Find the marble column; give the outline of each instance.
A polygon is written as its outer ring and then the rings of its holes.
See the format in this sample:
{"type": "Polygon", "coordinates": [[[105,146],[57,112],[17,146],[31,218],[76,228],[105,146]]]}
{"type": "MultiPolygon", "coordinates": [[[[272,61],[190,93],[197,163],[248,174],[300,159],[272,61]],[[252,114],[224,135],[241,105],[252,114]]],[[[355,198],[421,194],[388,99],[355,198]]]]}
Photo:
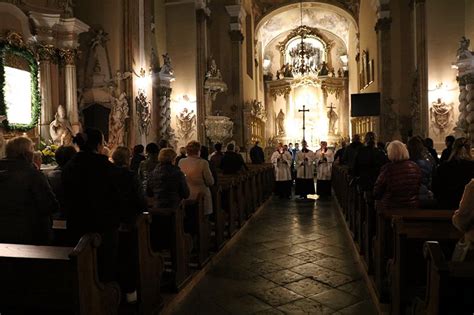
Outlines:
{"type": "Polygon", "coordinates": [[[49,125],[54,118],[53,106],[52,101],[52,89],[51,66],[51,60],[56,50],[51,46],[40,46],[38,50],[40,59],[39,65],[40,71],[40,82],[41,104],[40,131],[40,136],[43,140],[47,142],[50,138],[49,125]]]}
{"type": "Polygon", "coordinates": [[[391,31],[390,29],[392,21],[388,11],[383,11],[384,14],[377,21],[375,28],[376,33],[377,31],[378,47],[379,75],[380,81],[379,87],[381,94],[381,115],[380,141],[388,141],[393,139],[398,132],[398,115],[393,110],[392,105],[393,103],[391,87],[392,83],[391,76],[391,31]]]}
{"type": "Polygon", "coordinates": [[[245,11],[241,5],[231,5],[225,7],[230,17],[230,29],[229,34],[231,42],[231,54],[232,66],[231,84],[232,100],[234,127],[234,139],[239,144],[244,144],[247,139],[244,139],[243,116],[243,86],[242,55],[242,44],[244,37],[242,31],[242,21],[245,17],[245,11]]]}
{"type": "Polygon", "coordinates": [[[71,123],[74,133],[80,132],[81,126],[79,119],[79,114],[77,100],[77,93],[76,70],[75,60],[76,56],[76,50],[72,49],[64,49],[59,52],[65,63],[64,69],[65,85],[65,105],[68,119],[71,123]]]}

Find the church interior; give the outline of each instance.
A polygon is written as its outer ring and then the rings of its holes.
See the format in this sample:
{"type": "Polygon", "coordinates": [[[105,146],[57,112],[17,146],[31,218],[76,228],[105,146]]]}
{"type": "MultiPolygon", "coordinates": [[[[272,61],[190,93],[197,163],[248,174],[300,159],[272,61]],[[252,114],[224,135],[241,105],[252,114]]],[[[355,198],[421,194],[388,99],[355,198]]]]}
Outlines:
{"type": "Polygon", "coordinates": [[[474,38],[474,0],[0,0],[0,280],[0,314],[474,314],[474,161],[471,150],[474,139],[474,55],[469,41],[474,38]]]}

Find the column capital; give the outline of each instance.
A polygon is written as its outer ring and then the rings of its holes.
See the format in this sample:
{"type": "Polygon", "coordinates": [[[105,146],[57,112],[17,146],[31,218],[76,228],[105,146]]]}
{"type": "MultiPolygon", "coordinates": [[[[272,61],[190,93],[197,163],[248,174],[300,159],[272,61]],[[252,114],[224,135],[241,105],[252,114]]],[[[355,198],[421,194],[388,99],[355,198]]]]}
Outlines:
{"type": "Polygon", "coordinates": [[[75,49],[59,49],[59,57],[64,61],[66,65],[75,65],[76,58],[78,54],[78,51],[75,49]]]}
{"type": "Polygon", "coordinates": [[[231,31],[238,30],[238,31],[242,31],[242,22],[244,18],[245,18],[247,14],[245,10],[242,5],[227,5],[229,6],[225,6],[226,10],[230,17],[230,27],[231,31]]]}
{"type": "Polygon", "coordinates": [[[382,31],[386,31],[390,30],[392,20],[391,17],[384,17],[378,19],[375,25],[375,31],[377,32],[382,31]]]}
{"type": "Polygon", "coordinates": [[[195,0],[196,11],[201,12],[203,13],[205,17],[209,17],[211,15],[211,11],[207,5],[207,1],[205,0],[195,0]]]}
{"type": "Polygon", "coordinates": [[[51,61],[56,59],[57,57],[57,51],[55,47],[51,45],[38,45],[36,51],[38,58],[41,62],[46,61],[51,61]]]}

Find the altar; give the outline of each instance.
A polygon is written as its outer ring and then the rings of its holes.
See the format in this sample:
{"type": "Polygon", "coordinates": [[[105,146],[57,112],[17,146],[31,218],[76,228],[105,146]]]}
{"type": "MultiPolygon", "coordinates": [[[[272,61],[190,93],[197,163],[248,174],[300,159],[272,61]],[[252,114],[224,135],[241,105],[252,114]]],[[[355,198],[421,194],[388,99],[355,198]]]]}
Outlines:
{"type": "Polygon", "coordinates": [[[347,82],[347,77],[327,77],[309,77],[301,79],[287,78],[266,82],[268,96],[266,100],[267,106],[273,109],[275,123],[271,131],[277,140],[286,143],[300,143],[303,138],[303,117],[302,110],[305,105],[305,138],[310,148],[318,148],[321,141],[328,141],[330,145],[340,142],[341,137],[348,137],[349,113],[347,82]]]}
{"type": "Polygon", "coordinates": [[[267,36],[274,36],[275,32],[262,29],[261,38],[267,41],[262,53],[263,61],[265,100],[265,105],[267,113],[266,135],[270,135],[271,142],[300,143],[304,138],[312,150],[319,147],[321,141],[327,141],[331,146],[340,142],[341,138],[349,137],[349,78],[347,54],[346,34],[342,33],[339,36],[316,27],[305,25],[307,13],[300,5],[301,25],[291,30],[281,33],[272,39],[266,39],[267,36]]]}

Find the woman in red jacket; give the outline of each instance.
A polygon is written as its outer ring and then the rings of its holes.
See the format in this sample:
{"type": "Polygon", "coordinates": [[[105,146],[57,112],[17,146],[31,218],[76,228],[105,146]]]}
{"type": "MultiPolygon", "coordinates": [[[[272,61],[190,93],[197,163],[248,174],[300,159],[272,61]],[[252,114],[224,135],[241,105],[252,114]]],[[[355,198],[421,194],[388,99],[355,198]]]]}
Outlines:
{"type": "Polygon", "coordinates": [[[374,191],[375,200],[378,200],[378,205],[383,208],[414,208],[418,207],[419,201],[419,192],[421,183],[422,175],[420,168],[415,162],[409,160],[409,154],[405,144],[399,141],[392,141],[387,147],[388,157],[391,162],[383,166],[375,184],[374,191]]]}

